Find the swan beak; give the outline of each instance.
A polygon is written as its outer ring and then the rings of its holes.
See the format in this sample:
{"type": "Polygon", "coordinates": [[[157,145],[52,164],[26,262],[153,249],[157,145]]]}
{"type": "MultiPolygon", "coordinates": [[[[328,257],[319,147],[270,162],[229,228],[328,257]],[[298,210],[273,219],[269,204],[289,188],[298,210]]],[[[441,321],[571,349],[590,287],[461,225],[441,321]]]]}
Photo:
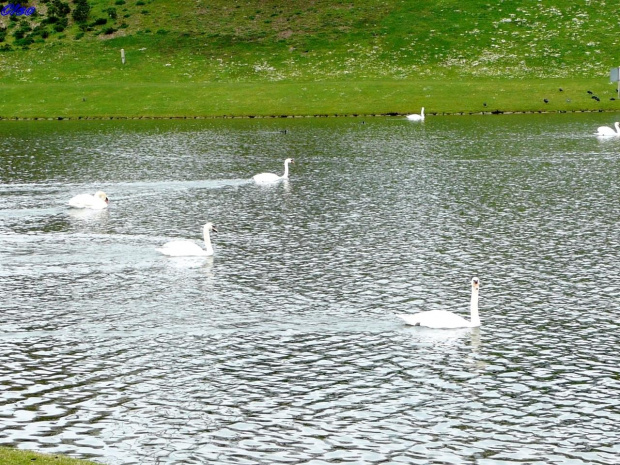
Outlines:
{"type": "Polygon", "coordinates": [[[218,232],[218,231],[215,226],[212,226],[211,230],[216,233],[218,232]]]}
{"type": "Polygon", "coordinates": [[[108,204],[109,202],[109,200],[107,196],[105,199],[105,203],[108,204]]]}

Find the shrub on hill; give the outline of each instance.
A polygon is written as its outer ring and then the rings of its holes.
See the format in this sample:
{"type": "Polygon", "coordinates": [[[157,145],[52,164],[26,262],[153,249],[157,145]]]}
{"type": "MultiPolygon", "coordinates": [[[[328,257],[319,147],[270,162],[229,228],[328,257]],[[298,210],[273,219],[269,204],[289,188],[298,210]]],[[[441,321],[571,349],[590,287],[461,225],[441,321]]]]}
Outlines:
{"type": "Polygon", "coordinates": [[[52,0],[51,5],[48,6],[48,17],[54,16],[60,18],[65,17],[69,14],[71,10],[68,4],[59,0],[52,0]]]}
{"type": "Polygon", "coordinates": [[[90,6],[86,0],[73,0],[75,7],[72,13],[72,17],[76,23],[80,23],[87,22],[90,11],[90,6]]]}

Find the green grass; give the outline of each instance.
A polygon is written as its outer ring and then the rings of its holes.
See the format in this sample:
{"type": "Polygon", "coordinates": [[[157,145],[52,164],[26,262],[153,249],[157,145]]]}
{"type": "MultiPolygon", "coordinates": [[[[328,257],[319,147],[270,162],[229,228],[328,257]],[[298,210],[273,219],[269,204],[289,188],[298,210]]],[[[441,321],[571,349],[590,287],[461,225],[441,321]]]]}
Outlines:
{"type": "MultiPolygon", "coordinates": [[[[585,89],[591,89],[601,96],[615,96],[615,87],[588,80],[510,80],[506,81],[485,79],[477,81],[458,81],[452,82],[428,80],[414,82],[387,80],[345,82],[337,81],[277,82],[273,83],[253,82],[242,83],[210,82],[197,84],[148,82],[131,84],[95,83],[82,82],[69,85],[61,83],[7,84],[3,86],[3,99],[0,103],[0,117],[7,118],[22,117],[28,118],[53,117],[77,118],[94,117],[180,117],[318,115],[357,115],[404,114],[425,105],[427,114],[441,114],[520,111],[591,111],[593,101],[585,89]]],[[[618,110],[618,101],[602,100],[596,106],[602,110],[618,110]]]]}
{"type": "Polygon", "coordinates": [[[95,462],[73,459],[54,454],[54,455],[39,454],[35,452],[18,450],[0,447],[0,463],[4,465],[30,465],[34,464],[45,465],[95,465],[95,462]]]}
{"type": "MultiPolygon", "coordinates": [[[[190,3],[173,0],[92,0],[87,29],[71,21],[63,32],[49,31],[49,36],[24,48],[17,46],[13,34],[23,24],[1,16],[0,25],[8,28],[5,41],[14,51],[0,52],[0,78],[3,83],[0,117],[170,116],[376,114],[417,112],[424,105],[429,113],[451,113],[491,111],[531,111],[620,110],[615,86],[608,82],[609,69],[620,64],[615,57],[620,41],[617,20],[602,2],[572,2],[565,0],[550,0],[545,2],[424,0],[414,1],[388,0],[317,0],[306,2],[200,0],[190,3]],[[120,63],[120,48],[126,50],[127,64],[120,63]],[[593,100],[587,90],[594,92],[601,100],[593,100]],[[116,19],[109,16],[110,7],[116,10],[116,19]],[[106,24],[95,25],[97,19],[106,19],[106,24]],[[116,31],[105,35],[106,27],[116,31]]],[[[33,30],[45,16],[27,20],[33,30]]],[[[48,4],[38,3],[42,14],[48,4]]]]}

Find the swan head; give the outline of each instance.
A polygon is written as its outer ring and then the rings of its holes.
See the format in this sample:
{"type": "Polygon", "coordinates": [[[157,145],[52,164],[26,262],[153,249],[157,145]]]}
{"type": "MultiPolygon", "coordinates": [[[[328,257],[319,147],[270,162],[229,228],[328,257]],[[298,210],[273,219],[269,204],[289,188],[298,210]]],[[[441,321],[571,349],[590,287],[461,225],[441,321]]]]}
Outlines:
{"type": "Polygon", "coordinates": [[[211,231],[212,231],[216,233],[218,232],[215,226],[210,222],[208,222],[203,226],[205,234],[211,231]]]}
{"type": "Polygon", "coordinates": [[[98,198],[105,202],[107,205],[109,202],[109,200],[106,194],[102,191],[99,191],[94,194],[94,197],[98,198]]]}
{"type": "Polygon", "coordinates": [[[294,159],[292,158],[288,158],[285,160],[285,164],[294,164],[294,159]]]}
{"type": "Polygon", "coordinates": [[[475,277],[473,277],[471,283],[472,281],[472,289],[477,291],[479,290],[479,286],[480,282],[479,283],[479,278],[475,277]]]}

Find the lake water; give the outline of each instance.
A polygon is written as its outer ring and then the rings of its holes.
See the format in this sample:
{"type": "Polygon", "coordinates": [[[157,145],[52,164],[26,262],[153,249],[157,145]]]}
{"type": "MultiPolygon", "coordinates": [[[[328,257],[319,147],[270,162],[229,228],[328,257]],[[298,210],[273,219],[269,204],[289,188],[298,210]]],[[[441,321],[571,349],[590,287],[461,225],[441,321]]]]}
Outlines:
{"type": "Polygon", "coordinates": [[[178,121],[0,122],[0,444],[91,459],[107,464],[430,464],[617,464],[620,456],[620,287],[618,265],[620,254],[620,140],[598,140],[594,128],[620,119],[615,114],[430,117],[421,125],[401,118],[178,121]],[[446,308],[468,317],[471,277],[480,277],[481,329],[433,330],[404,326],[395,314],[446,308]],[[214,258],[167,258],[155,249],[172,238],[201,240],[203,223],[215,223],[214,258]],[[103,189],[110,198],[109,210],[74,211],[66,205],[71,196],[103,189]],[[281,173],[285,157],[295,157],[289,182],[267,187],[253,185],[251,175],[265,171],[281,173]]]}

